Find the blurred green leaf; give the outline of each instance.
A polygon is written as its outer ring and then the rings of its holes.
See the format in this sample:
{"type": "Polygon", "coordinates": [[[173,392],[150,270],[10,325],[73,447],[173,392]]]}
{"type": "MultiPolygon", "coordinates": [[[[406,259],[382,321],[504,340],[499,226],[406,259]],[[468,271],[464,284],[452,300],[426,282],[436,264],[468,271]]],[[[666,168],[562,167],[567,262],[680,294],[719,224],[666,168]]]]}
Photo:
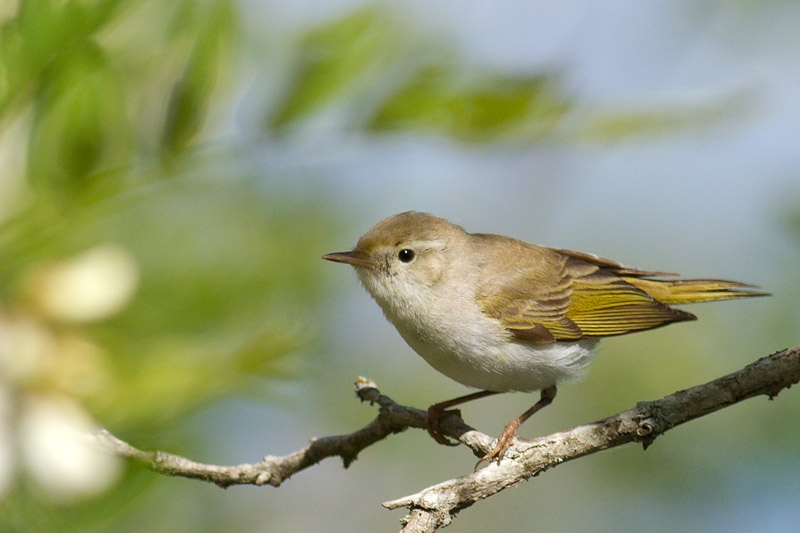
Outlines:
{"type": "Polygon", "coordinates": [[[539,136],[550,132],[560,118],[569,108],[569,104],[557,91],[554,77],[549,75],[536,75],[528,77],[514,77],[501,75],[467,76],[454,69],[436,65],[420,69],[408,82],[385,100],[367,125],[373,131],[408,129],[428,130],[468,141],[487,141],[512,133],[539,136]]]}
{"type": "Polygon", "coordinates": [[[192,37],[194,41],[190,55],[180,79],[174,84],[169,98],[163,131],[163,149],[171,156],[179,155],[185,152],[203,126],[210,102],[211,94],[218,82],[224,63],[221,59],[230,53],[235,29],[235,8],[229,0],[218,0],[210,5],[201,7],[195,2],[187,2],[176,18],[176,25],[186,29],[186,18],[199,18],[198,22],[187,27],[197,29],[192,37]],[[190,14],[186,12],[204,8],[206,12],[190,14]]]}
{"type": "Polygon", "coordinates": [[[287,86],[284,98],[270,114],[267,121],[269,129],[280,130],[292,122],[303,118],[329,104],[350,88],[369,71],[380,66],[392,47],[397,45],[392,21],[383,10],[370,7],[349,14],[341,19],[314,29],[301,40],[293,75],[287,86]]]}
{"type": "Polygon", "coordinates": [[[730,94],[728,95],[715,95],[711,100],[690,102],[678,105],[636,109],[630,107],[607,111],[595,110],[586,113],[578,124],[574,135],[581,140],[595,142],[615,142],[657,135],[669,135],[716,125],[723,121],[737,118],[750,109],[751,105],[747,94],[730,94]]]}
{"type": "Polygon", "coordinates": [[[106,0],[90,2],[65,2],[53,0],[27,0],[19,4],[17,16],[5,21],[0,27],[0,120],[12,104],[34,88],[44,70],[61,59],[62,55],[69,52],[74,43],[80,42],[114,19],[120,7],[130,2],[126,0],[106,0]]]}
{"type": "Polygon", "coordinates": [[[787,211],[785,218],[785,224],[791,235],[792,235],[800,241],[800,208],[795,208],[787,211]]]}
{"type": "Polygon", "coordinates": [[[85,191],[102,180],[108,185],[110,176],[99,174],[129,165],[133,152],[133,146],[125,105],[126,97],[123,85],[102,50],[93,41],[85,40],[79,46],[73,45],[65,55],[44,74],[36,103],[33,129],[28,152],[28,172],[30,181],[42,194],[68,196],[85,191]]]}

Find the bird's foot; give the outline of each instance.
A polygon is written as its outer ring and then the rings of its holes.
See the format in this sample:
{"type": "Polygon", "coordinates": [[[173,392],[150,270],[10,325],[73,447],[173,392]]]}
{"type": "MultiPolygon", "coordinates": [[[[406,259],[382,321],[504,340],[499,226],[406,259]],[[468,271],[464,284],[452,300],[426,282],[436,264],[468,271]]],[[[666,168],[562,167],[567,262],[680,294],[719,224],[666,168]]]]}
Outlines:
{"type": "Polygon", "coordinates": [[[460,417],[461,413],[460,410],[446,410],[437,404],[436,404],[429,407],[426,420],[426,428],[429,434],[434,440],[440,444],[448,446],[456,446],[460,444],[458,441],[454,441],[442,434],[439,424],[440,418],[453,414],[460,417]]]}
{"type": "Polygon", "coordinates": [[[488,453],[477,462],[475,466],[476,471],[483,461],[488,462],[496,460],[497,464],[499,465],[507,450],[508,450],[516,436],[517,431],[520,425],[519,419],[516,419],[507,424],[502,433],[499,437],[496,445],[494,449],[488,453]]]}

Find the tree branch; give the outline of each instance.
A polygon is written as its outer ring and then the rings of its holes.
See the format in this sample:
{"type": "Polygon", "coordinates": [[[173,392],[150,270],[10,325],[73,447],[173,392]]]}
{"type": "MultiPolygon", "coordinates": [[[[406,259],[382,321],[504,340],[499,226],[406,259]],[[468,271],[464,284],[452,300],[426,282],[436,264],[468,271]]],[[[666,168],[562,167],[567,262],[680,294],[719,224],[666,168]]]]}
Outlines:
{"type": "MultiPolygon", "coordinates": [[[[646,448],[660,435],[676,426],[754,396],[765,395],[772,399],[783,389],[800,382],[800,345],[763,358],[732,374],[655,401],[638,403],[636,407],[597,422],[533,440],[515,440],[501,464],[491,463],[479,471],[429,487],[417,493],[382,504],[389,509],[404,507],[410,508],[403,531],[410,532],[434,531],[450,522],[456,513],[489,496],[569,460],[631,442],[641,442],[646,448]]],[[[111,453],[136,460],[161,473],[212,482],[223,488],[236,484],[271,485],[276,487],[295,473],[332,456],[342,457],[345,468],[356,459],[358,452],[378,441],[409,427],[425,428],[426,412],[415,408],[402,406],[380,393],[374,383],[360,377],[355,384],[356,394],[361,400],[379,404],[379,415],[363,428],[350,434],[313,439],[306,448],[282,457],[268,456],[258,463],[227,466],[201,464],[170,453],[141,451],[104,430],[93,436],[96,443],[111,453]]],[[[452,414],[442,419],[440,427],[443,433],[464,443],[480,458],[491,449],[494,439],[469,427],[459,416],[452,414]]]]}
{"type": "MultiPolygon", "coordinates": [[[[119,439],[105,429],[92,436],[99,447],[113,454],[133,459],[159,473],[211,482],[223,488],[243,484],[280,486],[282,482],[298,472],[315,464],[328,457],[340,456],[346,468],[356,459],[358,452],[393,433],[398,433],[409,427],[425,428],[426,412],[415,408],[402,406],[380,393],[373,381],[360,377],[355,382],[355,393],[363,401],[379,405],[379,414],[374,420],[361,429],[350,434],[312,439],[307,447],[282,457],[267,456],[258,463],[224,466],[198,463],[177,455],[161,451],[142,451],[119,439]]],[[[460,419],[450,420],[447,427],[452,431],[457,430],[462,433],[476,432],[464,424],[460,419]]],[[[482,447],[488,447],[492,439],[486,435],[478,434],[464,440],[471,443],[477,439],[482,447]]]]}
{"type": "Polygon", "coordinates": [[[800,382],[800,345],[761,359],[739,371],[702,385],[678,392],[659,400],[639,403],[633,408],[594,423],[529,441],[518,441],[506,455],[512,460],[503,460],[500,465],[493,463],[479,471],[429,487],[418,493],[382,504],[388,508],[408,507],[411,512],[402,531],[409,532],[433,531],[450,523],[454,514],[480,500],[567,461],[630,442],[642,442],[645,449],[660,435],[676,426],[755,396],[767,395],[771,400],[783,389],[800,382]]]}

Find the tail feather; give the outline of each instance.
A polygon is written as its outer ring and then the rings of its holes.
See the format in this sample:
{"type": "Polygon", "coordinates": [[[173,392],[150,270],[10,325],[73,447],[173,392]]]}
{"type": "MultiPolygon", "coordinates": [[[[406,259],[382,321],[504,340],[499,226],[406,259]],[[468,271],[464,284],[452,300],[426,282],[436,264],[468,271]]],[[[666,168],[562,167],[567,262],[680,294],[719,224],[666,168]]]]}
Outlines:
{"type": "Polygon", "coordinates": [[[695,303],[743,298],[763,296],[768,296],[769,293],[758,291],[756,286],[734,281],[709,279],[703,280],[658,280],[629,277],[623,277],[624,280],[649,294],[658,301],[667,305],[695,303]]]}

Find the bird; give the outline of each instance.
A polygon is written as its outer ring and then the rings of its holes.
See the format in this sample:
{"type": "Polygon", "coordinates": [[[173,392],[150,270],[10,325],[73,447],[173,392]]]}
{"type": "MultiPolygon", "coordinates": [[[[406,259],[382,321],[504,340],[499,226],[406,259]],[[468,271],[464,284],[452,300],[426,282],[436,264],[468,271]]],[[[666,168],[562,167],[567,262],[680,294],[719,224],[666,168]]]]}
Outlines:
{"type": "Polygon", "coordinates": [[[696,316],[670,306],[769,295],[750,284],[719,279],[680,279],[677,274],[633,268],[593,254],[535,245],[506,236],[466,232],[461,226],[427,213],[408,211],[383,219],[365,233],[351,251],[326,254],[323,259],[353,266],[361,283],[408,345],[436,370],[476,392],[431,405],[427,410],[426,430],[440,444],[457,445],[442,434],[439,422],[455,405],[501,393],[541,391],[537,403],[507,424],[494,447],[477,463],[502,460],[525,420],[554,401],[559,383],[578,380],[592,360],[599,339],[649,330],[677,322],[696,320],[696,316]]]}

